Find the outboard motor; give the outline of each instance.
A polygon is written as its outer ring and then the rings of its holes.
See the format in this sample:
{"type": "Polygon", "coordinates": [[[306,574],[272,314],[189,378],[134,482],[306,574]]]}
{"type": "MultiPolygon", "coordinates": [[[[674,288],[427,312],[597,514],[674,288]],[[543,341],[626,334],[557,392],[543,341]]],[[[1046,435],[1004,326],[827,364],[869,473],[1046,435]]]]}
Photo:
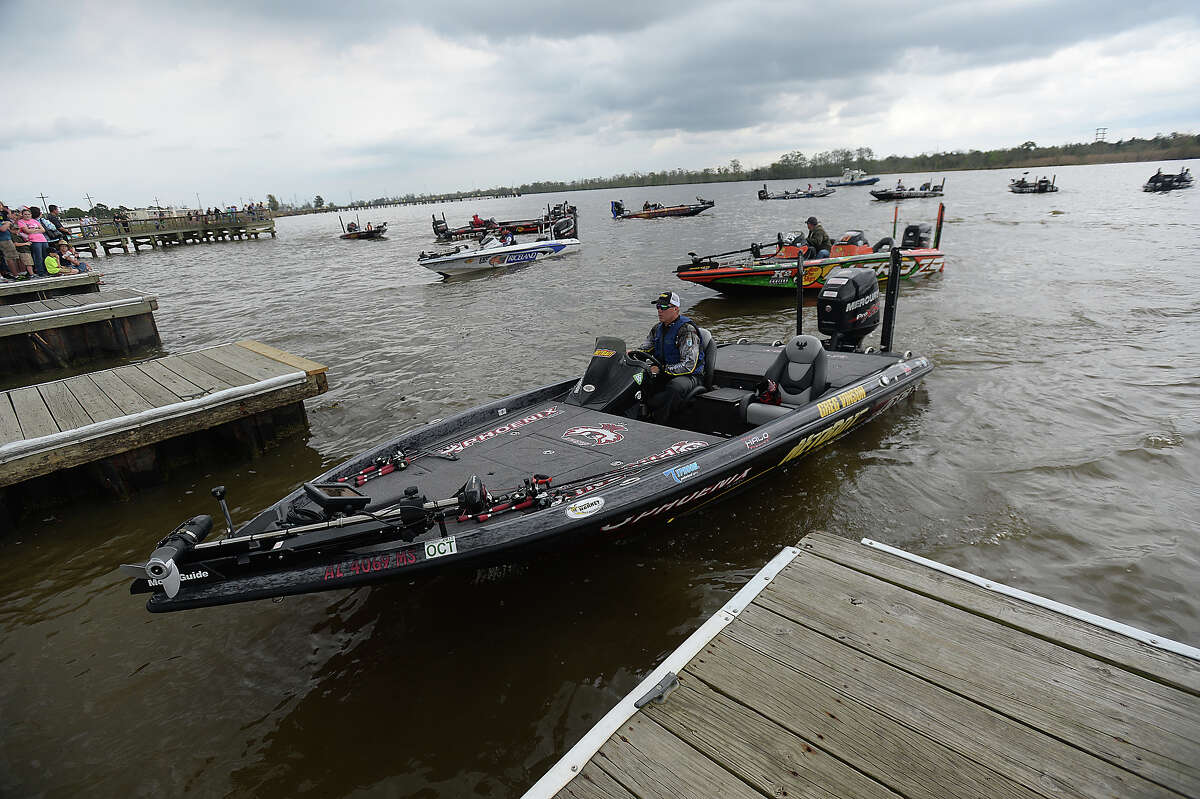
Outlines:
{"type": "Polygon", "coordinates": [[[615,219],[621,216],[625,213],[625,208],[622,201],[611,201],[611,209],[612,215],[615,219]]]}
{"type": "Polygon", "coordinates": [[[592,358],[584,375],[574,386],[565,400],[567,404],[595,409],[606,413],[621,414],[634,404],[639,386],[635,379],[643,370],[638,366],[627,362],[625,358],[626,344],[623,339],[603,336],[597,338],[592,358]]]}
{"type": "Polygon", "coordinates": [[[877,279],[873,270],[868,268],[836,268],[828,275],[818,296],[818,330],[831,337],[826,343],[826,349],[837,351],[857,351],[863,338],[876,329],[880,322],[881,297],[877,279]]]}
{"type": "Polygon", "coordinates": [[[762,189],[758,190],[757,195],[759,200],[765,200],[769,199],[769,194],[767,190],[765,183],[762,189]]]}
{"type": "Polygon", "coordinates": [[[901,249],[906,249],[929,248],[932,240],[932,226],[928,223],[917,223],[907,225],[904,231],[901,244],[901,249]]]}
{"type": "Polygon", "coordinates": [[[830,257],[839,257],[862,254],[870,250],[869,243],[861,230],[848,230],[831,246],[830,257]]]}
{"type": "Polygon", "coordinates": [[[433,229],[436,237],[441,238],[448,235],[448,223],[443,219],[438,219],[435,214],[433,217],[433,229]]]}

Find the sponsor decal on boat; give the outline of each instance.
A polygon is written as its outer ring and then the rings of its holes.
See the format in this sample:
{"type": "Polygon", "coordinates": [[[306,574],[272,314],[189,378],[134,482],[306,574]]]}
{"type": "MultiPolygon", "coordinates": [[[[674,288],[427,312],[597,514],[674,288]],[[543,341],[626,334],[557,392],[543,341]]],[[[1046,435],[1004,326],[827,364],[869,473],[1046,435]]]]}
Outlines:
{"type": "MultiPolygon", "coordinates": [[[[192,572],[180,574],[180,581],[186,581],[209,577],[210,573],[206,570],[200,570],[192,572]]],[[[161,586],[163,582],[157,579],[149,579],[147,583],[151,586],[161,586]]]]}
{"type": "Polygon", "coordinates": [[[507,408],[500,408],[502,409],[498,409],[497,414],[498,417],[501,417],[507,414],[507,408]]]}
{"type": "Polygon", "coordinates": [[[791,282],[794,271],[789,269],[779,269],[774,271],[768,282],[771,285],[786,285],[791,282]]]}
{"type": "MultiPolygon", "coordinates": [[[[627,426],[617,423],[606,423],[592,426],[588,425],[569,428],[560,436],[563,440],[583,446],[600,446],[614,443],[624,439],[620,431],[628,431],[627,426]]],[[[584,386],[585,392],[588,386],[584,386]]]]}
{"type": "Polygon", "coordinates": [[[664,476],[669,477],[676,483],[680,483],[696,475],[699,471],[698,462],[692,462],[692,463],[663,471],[664,476]]]}
{"type": "Polygon", "coordinates": [[[393,569],[414,564],[417,556],[411,551],[400,551],[368,558],[358,558],[327,566],[324,573],[323,580],[328,580],[348,577],[393,569]]]}
{"type": "Polygon", "coordinates": [[[490,439],[496,436],[511,432],[536,421],[558,415],[561,411],[559,406],[555,405],[495,428],[450,445],[438,451],[441,454],[456,454],[473,445],[490,439]]]}
{"type": "Polygon", "coordinates": [[[583,392],[590,393],[595,391],[595,386],[591,384],[587,384],[582,387],[583,392]]]}
{"type": "Polygon", "coordinates": [[[808,436],[800,440],[790,452],[780,461],[780,466],[817,448],[830,441],[856,424],[871,409],[865,408],[857,413],[836,422],[826,429],[808,436]]]}
{"type": "Polygon", "coordinates": [[[818,410],[822,418],[849,406],[855,402],[862,400],[867,396],[864,387],[860,386],[837,395],[836,396],[818,403],[818,410]]]}
{"type": "MultiPolygon", "coordinates": [[[[876,301],[880,298],[880,292],[877,290],[871,294],[849,303],[846,307],[846,311],[850,311],[876,301]]],[[[836,291],[833,295],[836,296],[836,291]]]]}
{"type": "Polygon", "coordinates": [[[640,481],[641,477],[624,475],[628,471],[653,462],[709,446],[707,441],[681,441],[673,444],[662,451],[628,463],[614,462],[613,466],[619,466],[618,473],[587,484],[574,490],[571,496],[576,497],[619,483],[619,487],[625,487],[640,481]]]}
{"type": "Polygon", "coordinates": [[[457,554],[456,538],[453,535],[448,537],[426,542],[424,547],[425,551],[426,560],[450,555],[457,554]]]}
{"type": "Polygon", "coordinates": [[[769,433],[765,432],[749,438],[743,439],[743,442],[747,450],[753,450],[765,444],[769,441],[769,433]]]}
{"type": "Polygon", "coordinates": [[[641,385],[643,380],[644,374],[643,372],[636,372],[633,377],[635,384],[641,385]]]}
{"type": "Polygon", "coordinates": [[[599,511],[605,505],[605,499],[602,497],[595,497],[573,503],[566,508],[566,515],[571,518],[578,519],[587,517],[599,511]]]}
{"type": "Polygon", "coordinates": [[[752,469],[748,468],[743,471],[719,481],[697,491],[643,512],[625,517],[622,521],[602,526],[601,530],[610,531],[619,528],[631,523],[635,523],[649,517],[655,516],[666,511],[680,508],[698,499],[702,499],[742,481],[748,476],[752,469]]]}
{"type": "Polygon", "coordinates": [[[593,354],[594,357],[601,357],[608,358],[612,357],[617,353],[613,350],[609,349],[596,349],[593,354]]]}

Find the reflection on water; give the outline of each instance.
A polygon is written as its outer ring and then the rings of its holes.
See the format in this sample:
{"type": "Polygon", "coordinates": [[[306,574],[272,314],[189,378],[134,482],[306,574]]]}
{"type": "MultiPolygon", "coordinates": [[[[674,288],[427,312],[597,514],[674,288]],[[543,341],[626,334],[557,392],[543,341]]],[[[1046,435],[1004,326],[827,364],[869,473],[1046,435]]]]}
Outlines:
{"type": "MultiPolygon", "coordinates": [[[[876,539],[1194,644],[1200,639],[1200,602],[1191,589],[1199,563],[1200,359],[1194,345],[1200,295],[1191,264],[1200,192],[1151,195],[1139,191],[1150,166],[1132,165],[1056,168],[1060,193],[1012,196],[1003,172],[953,173],[947,182],[946,273],[903,289],[897,344],[932,357],[939,367],[912,398],[875,424],[763,480],[728,502],[641,534],[527,557],[502,568],[457,572],[355,590],[150,617],[116,572],[189,515],[218,512],[208,488],[226,484],[235,521],[242,521],[302,481],[382,438],[484,401],[582,372],[597,334],[640,340],[655,320],[649,301],[664,289],[681,293],[685,310],[720,339],[783,339],[795,328],[792,294],[727,298],[674,277],[687,252],[721,252],[769,240],[815,214],[832,236],[857,227],[872,241],[891,233],[893,208],[852,187],[813,201],[759,202],[756,183],[706,187],[717,207],[696,218],[613,222],[609,200],[681,202],[695,193],[687,186],[572,194],[582,216],[582,251],[523,269],[448,281],[415,263],[433,241],[426,207],[383,209],[369,216],[389,223],[387,241],[341,241],[336,214],[284,218],[276,240],[196,246],[100,260],[108,285],[156,294],[164,350],[173,354],[252,337],[329,365],[330,392],[308,402],[310,436],[283,442],[255,459],[204,464],[127,503],[105,501],[43,513],[0,542],[0,718],[0,794],[61,796],[178,793],[242,796],[345,796],[368,791],[417,796],[516,796],[768,559],[812,528],[876,539]]],[[[446,206],[451,225],[471,216],[523,217],[560,198],[536,196],[446,206]]],[[[937,202],[901,202],[899,223],[934,220],[937,202]]],[[[815,309],[807,307],[804,329],[816,331],[815,309]]]]}

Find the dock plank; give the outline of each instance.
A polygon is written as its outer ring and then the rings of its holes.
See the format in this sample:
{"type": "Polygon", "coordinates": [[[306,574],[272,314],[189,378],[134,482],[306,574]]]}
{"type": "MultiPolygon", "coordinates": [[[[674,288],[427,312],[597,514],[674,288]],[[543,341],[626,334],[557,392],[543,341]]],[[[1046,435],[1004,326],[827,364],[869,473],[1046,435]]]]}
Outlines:
{"type": "Polygon", "coordinates": [[[755,603],[740,615],[738,623],[723,635],[773,661],[773,674],[794,670],[797,676],[781,680],[817,686],[846,702],[858,703],[971,760],[1054,799],[1083,799],[1096,796],[1119,796],[1128,799],[1151,799],[1162,795],[1162,787],[957,695],[782,617],[755,603]]]}
{"type": "Polygon", "coordinates": [[[873,576],[940,601],[1059,644],[1200,696],[1200,671],[1190,659],[1129,637],[1018,599],[987,591],[958,578],[847,539],[827,534],[807,536],[800,544],[802,548],[847,567],[873,576]]]}
{"type": "Polygon", "coordinates": [[[9,392],[13,407],[20,425],[23,439],[29,439],[51,434],[59,431],[54,419],[36,386],[15,389],[9,392]]]}
{"type": "Polygon", "coordinates": [[[23,437],[18,419],[8,392],[1,392],[0,397],[0,445],[11,442],[21,440],[23,437]]]}
{"type": "Polygon", "coordinates": [[[922,677],[1070,743],[1160,784],[1200,784],[1200,703],[1189,694],[1123,671],[1103,668],[1085,656],[844,567],[805,551],[777,579],[778,583],[796,582],[795,592],[773,584],[757,600],[767,608],[922,677]]]}
{"type": "Polygon", "coordinates": [[[205,350],[206,356],[222,364],[260,380],[301,371],[293,366],[280,362],[236,344],[231,344],[205,350]]]}
{"type": "Polygon", "coordinates": [[[556,795],[556,799],[638,799],[613,778],[597,766],[590,762],[584,766],[576,778],[566,786],[556,795]]]}
{"type": "Polygon", "coordinates": [[[148,361],[136,365],[138,369],[179,397],[184,400],[191,399],[205,395],[209,392],[169,369],[158,361],[148,361]]]}
{"type": "Polygon", "coordinates": [[[179,356],[170,356],[156,361],[180,377],[201,388],[207,393],[212,393],[229,388],[233,385],[197,367],[179,356]]]}
{"type": "Polygon", "coordinates": [[[130,365],[113,369],[114,373],[127,385],[131,387],[149,403],[151,407],[160,407],[176,403],[181,401],[180,396],[169,390],[145,372],[137,365],[130,365]]]}
{"type": "Polygon", "coordinates": [[[99,372],[93,373],[89,376],[98,388],[122,413],[127,415],[147,410],[154,406],[135,389],[122,380],[120,374],[112,369],[99,372]]]}
{"type": "Polygon", "coordinates": [[[841,799],[848,796],[857,799],[899,799],[900,795],[795,733],[720,693],[695,676],[685,673],[679,677],[681,684],[663,705],[649,704],[644,708],[645,714],[678,737],[689,742],[711,760],[718,762],[748,784],[768,796],[802,796],[814,799],[841,799]]]}
{"type": "Polygon", "coordinates": [[[327,372],[328,367],[304,357],[295,355],[255,340],[243,340],[236,343],[240,346],[275,360],[292,366],[311,375],[327,372]]]}
{"type": "Polygon", "coordinates": [[[258,381],[257,379],[237,370],[216,361],[206,355],[204,351],[199,351],[178,356],[189,364],[219,379],[232,386],[247,385],[258,381]]]}
{"type": "Polygon", "coordinates": [[[43,398],[59,429],[63,431],[78,428],[91,423],[91,418],[63,381],[42,384],[38,387],[43,398]]]}
{"type": "Polygon", "coordinates": [[[682,797],[720,796],[724,799],[763,799],[760,794],[657,724],[640,715],[629,720],[618,733],[613,735],[596,756],[594,762],[638,797],[682,797]],[[647,763],[656,763],[658,768],[647,768],[647,763]]]}
{"type": "Polygon", "coordinates": [[[90,375],[83,375],[63,381],[88,416],[91,422],[97,422],[117,418],[127,414],[103,391],[90,375]]]}
{"type": "Polygon", "coordinates": [[[77,326],[99,321],[150,314],[157,309],[157,298],[134,290],[122,289],[98,292],[77,296],[81,301],[72,300],[64,303],[72,307],[60,307],[55,304],[60,298],[46,301],[19,303],[0,307],[16,313],[0,312],[0,336],[22,335],[43,330],[77,326]],[[36,315],[55,311],[60,313],[43,316],[36,315]]]}

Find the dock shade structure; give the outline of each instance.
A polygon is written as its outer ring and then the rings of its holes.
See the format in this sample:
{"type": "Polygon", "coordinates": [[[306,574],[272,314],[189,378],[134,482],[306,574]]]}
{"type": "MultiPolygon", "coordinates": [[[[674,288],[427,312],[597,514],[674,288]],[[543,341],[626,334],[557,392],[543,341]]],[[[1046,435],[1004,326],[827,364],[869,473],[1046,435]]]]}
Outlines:
{"type": "Polygon", "coordinates": [[[0,306],[0,373],[17,374],[51,368],[65,368],[98,358],[137,354],[162,345],[153,315],[158,306],[156,297],[134,289],[113,289],[91,293],[61,296],[0,306]]]}
{"type": "Polygon", "coordinates": [[[526,799],[553,797],[765,797],[796,796],[952,799],[959,797],[1200,797],[1200,650],[865,539],[862,543],[814,532],[780,554],[635,688],[525,794],[526,799]]]}
{"type": "Polygon", "coordinates": [[[187,437],[206,436],[218,439],[218,451],[225,451],[229,439],[256,451],[284,433],[307,425],[303,400],[327,391],[326,366],[255,341],[242,341],[0,393],[0,494],[10,508],[36,501],[41,492],[54,499],[53,484],[39,492],[38,481],[63,470],[80,467],[106,490],[127,496],[139,485],[156,482],[174,466],[193,463],[200,446],[167,446],[187,437]]]}

